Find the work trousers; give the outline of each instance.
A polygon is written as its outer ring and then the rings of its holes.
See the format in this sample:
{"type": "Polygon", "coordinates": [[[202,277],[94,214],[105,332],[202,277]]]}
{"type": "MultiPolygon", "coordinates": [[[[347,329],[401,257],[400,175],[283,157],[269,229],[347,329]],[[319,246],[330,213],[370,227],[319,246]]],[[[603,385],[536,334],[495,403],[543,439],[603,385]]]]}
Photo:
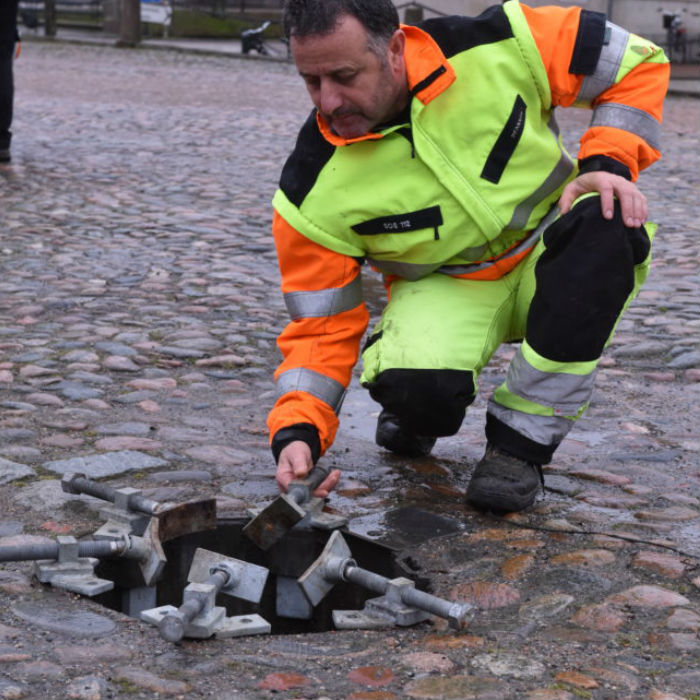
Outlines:
{"type": "Polygon", "coordinates": [[[14,83],[13,80],[13,58],[15,47],[15,41],[0,39],[0,149],[4,149],[9,148],[11,140],[11,134],[10,127],[12,122],[13,114],[14,83]]]}
{"type": "Polygon", "coordinates": [[[486,432],[488,442],[522,459],[539,464],[546,464],[577,418],[583,414],[591,398],[597,365],[622,313],[641,287],[649,269],[652,226],[630,229],[623,224],[618,204],[612,220],[603,219],[598,195],[583,197],[569,213],[558,218],[547,228],[534,250],[512,272],[495,281],[464,279],[436,273],[416,281],[397,280],[391,285],[389,302],[364,348],[362,383],[385,410],[397,415],[403,428],[416,434],[434,437],[456,434],[476,394],[478,376],[498,347],[505,342],[522,341],[503,381],[488,402],[486,432]]]}

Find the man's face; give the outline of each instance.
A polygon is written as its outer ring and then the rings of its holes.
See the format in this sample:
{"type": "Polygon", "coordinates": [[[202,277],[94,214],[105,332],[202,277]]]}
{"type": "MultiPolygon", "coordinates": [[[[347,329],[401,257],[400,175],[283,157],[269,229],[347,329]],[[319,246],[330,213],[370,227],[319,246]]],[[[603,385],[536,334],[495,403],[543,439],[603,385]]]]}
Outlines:
{"type": "Polygon", "coordinates": [[[398,29],[387,46],[385,55],[381,56],[369,49],[367,31],[355,17],[345,15],[331,33],[291,39],[291,49],[297,68],[305,83],[313,103],[335,134],[347,139],[363,136],[376,126],[398,113],[406,104],[408,93],[403,55],[405,35],[398,29]]]}

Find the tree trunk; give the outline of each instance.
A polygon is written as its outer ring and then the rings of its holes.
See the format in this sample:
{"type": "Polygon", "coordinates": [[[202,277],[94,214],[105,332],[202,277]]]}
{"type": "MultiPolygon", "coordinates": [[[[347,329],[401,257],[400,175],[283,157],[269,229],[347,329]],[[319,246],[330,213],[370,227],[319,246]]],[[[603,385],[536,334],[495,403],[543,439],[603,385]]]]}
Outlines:
{"type": "Polygon", "coordinates": [[[140,29],[141,29],[140,14],[140,0],[121,0],[118,4],[119,17],[118,18],[118,33],[117,46],[126,47],[134,47],[140,42],[141,38],[140,29]]]}
{"type": "Polygon", "coordinates": [[[44,0],[44,34],[48,37],[55,37],[57,30],[57,23],[56,4],[55,0],[44,0]]]}

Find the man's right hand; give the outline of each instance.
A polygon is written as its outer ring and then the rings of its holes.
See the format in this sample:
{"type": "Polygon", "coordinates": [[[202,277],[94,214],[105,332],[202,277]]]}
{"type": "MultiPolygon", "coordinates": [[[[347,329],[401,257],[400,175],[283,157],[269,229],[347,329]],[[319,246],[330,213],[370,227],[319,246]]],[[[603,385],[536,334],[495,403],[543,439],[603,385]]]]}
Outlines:
{"type": "Polygon", "coordinates": [[[640,227],[645,223],[647,215],[647,200],[635,183],[629,181],[623,177],[604,171],[591,171],[579,175],[564,188],[559,202],[559,206],[562,214],[566,214],[570,210],[573,203],[578,197],[591,192],[598,192],[600,196],[601,211],[604,218],[608,220],[613,218],[615,198],[620,202],[621,212],[624,224],[628,227],[640,227]]]}
{"type": "MultiPolygon", "coordinates": [[[[276,475],[276,480],[281,492],[286,492],[290,482],[296,479],[304,479],[313,467],[311,449],[305,442],[297,440],[290,443],[283,448],[279,456],[276,475]]],[[[314,492],[314,496],[321,498],[327,497],[329,492],[337,485],[341,475],[340,470],[333,470],[329,475],[317,488],[314,492]]]]}

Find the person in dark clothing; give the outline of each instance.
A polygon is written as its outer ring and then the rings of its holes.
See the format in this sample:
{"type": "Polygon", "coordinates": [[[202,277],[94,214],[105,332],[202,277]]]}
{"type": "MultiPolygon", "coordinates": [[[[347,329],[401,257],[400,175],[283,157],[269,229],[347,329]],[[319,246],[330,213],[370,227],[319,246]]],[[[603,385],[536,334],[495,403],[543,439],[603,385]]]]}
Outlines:
{"type": "Polygon", "coordinates": [[[13,71],[13,63],[18,36],[17,27],[18,0],[1,0],[0,5],[0,163],[10,161],[11,126],[13,115],[14,88],[13,71]]]}

